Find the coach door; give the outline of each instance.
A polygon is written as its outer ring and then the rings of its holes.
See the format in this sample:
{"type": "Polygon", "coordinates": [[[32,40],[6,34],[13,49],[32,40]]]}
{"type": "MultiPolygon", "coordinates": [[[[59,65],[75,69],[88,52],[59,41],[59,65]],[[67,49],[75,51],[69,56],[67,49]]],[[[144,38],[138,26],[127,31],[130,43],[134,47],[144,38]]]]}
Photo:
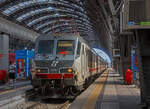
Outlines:
{"type": "Polygon", "coordinates": [[[86,66],[85,60],[86,56],[85,58],[85,52],[84,45],[82,45],[82,50],[81,55],[82,53],[81,58],[81,69],[83,81],[85,78],[85,71],[86,67],[85,64],[86,66]]]}

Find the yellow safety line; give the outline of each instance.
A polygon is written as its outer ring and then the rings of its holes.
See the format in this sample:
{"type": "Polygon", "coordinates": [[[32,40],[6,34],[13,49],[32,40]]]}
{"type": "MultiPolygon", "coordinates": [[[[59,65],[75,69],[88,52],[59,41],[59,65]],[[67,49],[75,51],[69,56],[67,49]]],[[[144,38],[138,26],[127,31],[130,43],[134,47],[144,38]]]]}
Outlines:
{"type": "Polygon", "coordinates": [[[19,88],[6,91],[0,93],[0,95],[2,95],[14,92],[20,90],[27,88],[27,86],[26,86],[19,88]]]}
{"type": "Polygon", "coordinates": [[[99,82],[96,86],[92,92],[88,97],[82,108],[83,109],[95,109],[96,102],[101,92],[104,85],[104,81],[105,82],[109,71],[108,70],[106,71],[105,72],[99,80],[100,81],[96,81],[99,82]]]}

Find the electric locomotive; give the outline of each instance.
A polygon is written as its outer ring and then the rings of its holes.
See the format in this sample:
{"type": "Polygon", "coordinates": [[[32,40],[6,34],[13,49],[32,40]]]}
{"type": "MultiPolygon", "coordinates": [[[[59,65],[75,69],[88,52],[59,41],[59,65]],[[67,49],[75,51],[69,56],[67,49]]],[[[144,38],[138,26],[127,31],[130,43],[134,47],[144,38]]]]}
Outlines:
{"type": "Polygon", "coordinates": [[[106,62],[93,51],[80,36],[79,34],[67,33],[65,34],[60,34],[42,35],[36,39],[35,51],[34,62],[34,66],[36,73],[34,77],[31,82],[35,90],[39,93],[44,97],[55,98],[75,96],[76,94],[85,88],[89,81],[94,79],[96,74],[97,75],[106,68],[106,62]]]}

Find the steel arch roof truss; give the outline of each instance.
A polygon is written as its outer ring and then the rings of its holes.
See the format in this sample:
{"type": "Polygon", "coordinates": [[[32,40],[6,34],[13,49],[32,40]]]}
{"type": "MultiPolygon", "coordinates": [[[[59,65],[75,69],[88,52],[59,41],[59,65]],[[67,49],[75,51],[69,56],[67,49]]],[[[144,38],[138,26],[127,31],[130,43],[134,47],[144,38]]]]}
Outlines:
{"type": "Polygon", "coordinates": [[[56,28],[56,30],[59,28],[66,27],[67,25],[71,25],[71,22],[67,21],[68,20],[61,21],[61,23],[63,24],[59,25],[55,23],[55,28],[51,29],[52,22],[60,22],[61,19],[64,18],[70,18],[75,21],[75,24],[72,24],[72,28],[76,23],[76,28],[80,28],[80,27],[84,28],[85,31],[89,31],[90,29],[94,28],[92,24],[90,22],[85,10],[83,9],[83,5],[81,1],[79,0],[8,0],[1,0],[0,3],[0,9],[1,13],[12,19],[16,22],[17,21],[23,23],[29,27],[29,28],[33,28],[37,33],[37,31],[41,33],[42,33],[46,30],[55,31],[56,28]],[[63,25],[66,24],[65,26],[63,25]]]}

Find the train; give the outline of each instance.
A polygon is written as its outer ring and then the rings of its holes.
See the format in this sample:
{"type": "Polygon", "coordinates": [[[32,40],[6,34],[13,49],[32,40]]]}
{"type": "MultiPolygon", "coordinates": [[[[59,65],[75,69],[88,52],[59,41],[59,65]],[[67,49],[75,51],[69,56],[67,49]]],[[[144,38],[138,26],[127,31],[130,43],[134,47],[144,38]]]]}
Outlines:
{"type": "Polygon", "coordinates": [[[39,36],[36,40],[35,47],[34,62],[35,74],[33,78],[32,79],[31,83],[34,89],[37,93],[43,97],[54,98],[65,98],[74,97],[80,92],[86,88],[87,88],[89,83],[95,79],[98,75],[106,69],[107,69],[107,64],[93,49],[89,47],[87,43],[79,34],[75,33],[65,33],[63,34],[57,34],[43,35],[39,36]]]}

